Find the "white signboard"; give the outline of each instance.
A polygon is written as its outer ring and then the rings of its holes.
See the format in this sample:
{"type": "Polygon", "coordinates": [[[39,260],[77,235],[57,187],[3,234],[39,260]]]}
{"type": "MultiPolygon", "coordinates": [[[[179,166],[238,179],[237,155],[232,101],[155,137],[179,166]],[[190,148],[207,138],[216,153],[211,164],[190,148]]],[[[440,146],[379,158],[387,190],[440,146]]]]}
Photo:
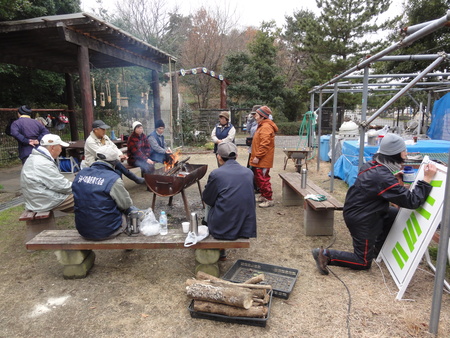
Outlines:
{"type": "MultiPolygon", "coordinates": [[[[383,260],[386,265],[399,289],[396,299],[401,299],[425,252],[442,218],[442,214],[443,202],[445,194],[445,185],[447,169],[444,165],[436,164],[438,170],[431,184],[433,188],[425,203],[416,210],[401,208],[377,259],[378,262],[383,260]]],[[[424,174],[424,165],[429,162],[426,156],[419,169],[411,189],[416,185],[417,181],[422,179],[424,174]]]]}

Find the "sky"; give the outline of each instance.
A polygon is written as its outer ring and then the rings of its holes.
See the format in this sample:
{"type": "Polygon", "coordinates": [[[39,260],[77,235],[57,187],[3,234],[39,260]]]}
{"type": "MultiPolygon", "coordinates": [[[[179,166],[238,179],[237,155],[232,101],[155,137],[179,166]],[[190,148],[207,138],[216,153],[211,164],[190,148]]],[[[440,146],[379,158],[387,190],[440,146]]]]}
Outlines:
{"type": "MultiPolygon", "coordinates": [[[[302,0],[304,1],[292,0],[265,1],[263,0],[208,0],[165,0],[170,9],[170,4],[178,4],[181,10],[187,14],[193,13],[203,5],[207,8],[216,8],[218,4],[219,8],[227,9],[231,12],[236,11],[236,17],[241,27],[250,26],[259,27],[261,22],[274,20],[279,28],[285,23],[285,15],[291,16],[295,11],[302,10],[310,10],[317,14],[319,13],[315,0],[302,0]]],[[[81,7],[84,12],[92,12],[91,8],[97,8],[96,0],[81,0],[81,7]]],[[[103,0],[104,6],[112,12],[115,6],[116,0],[103,0]]],[[[393,12],[398,12],[401,7],[401,0],[393,0],[393,4],[389,10],[393,12]]]]}

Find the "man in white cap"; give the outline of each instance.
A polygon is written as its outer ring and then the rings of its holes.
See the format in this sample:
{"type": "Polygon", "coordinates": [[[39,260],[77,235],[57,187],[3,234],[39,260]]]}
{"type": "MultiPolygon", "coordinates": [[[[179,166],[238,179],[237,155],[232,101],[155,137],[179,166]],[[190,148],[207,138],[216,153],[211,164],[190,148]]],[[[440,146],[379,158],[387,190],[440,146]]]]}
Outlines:
{"type": "Polygon", "coordinates": [[[220,165],[218,169],[213,170],[209,176],[208,180],[202,195],[203,200],[207,205],[208,212],[205,220],[209,229],[209,232],[215,239],[234,240],[241,237],[245,238],[256,237],[256,220],[255,201],[253,189],[253,174],[251,170],[241,165],[236,161],[237,155],[237,148],[235,144],[231,142],[223,142],[218,145],[217,154],[217,159],[220,165]]]}
{"type": "Polygon", "coordinates": [[[126,220],[124,216],[134,210],[139,210],[133,204],[132,200],[128,192],[125,188],[122,180],[114,168],[117,161],[117,154],[115,146],[108,145],[99,148],[97,152],[97,160],[90,167],[84,168],[79,172],[74,180],[72,189],[74,194],[75,202],[75,224],[80,235],[89,240],[103,240],[115,237],[123,231],[126,225],[126,220]]]}
{"type": "Polygon", "coordinates": [[[353,239],[354,252],[349,252],[319,248],[313,249],[312,254],[320,274],[328,275],[327,265],[331,265],[348,267],[357,270],[365,270],[370,269],[372,261],[379,252],[392,226],[398,211],[391,203],[403,208],[416,209],[424,203],[432,189],[430,183],[437,171],[436,166],[432,163],[426,164],[423,179],[419,180],[412,191],[402,185],[396,176],[401,169],[401,165],[407,157],[406,146],[404,141],[398,134],[387,133],[381,142],[379,151],[373,156],[373,160],[362,165],[356,181],[349,189],[347,193],[343,210],[343,217],[353,239]]]}
{"type": "Polygon", "coordinates": [[[70,145],[62,140],[58,135],[51,134],[47,134],[42,137],[39,148],[34,148],[24,165],[21,172],[21,187],[25,202],[26,209],[37,212],[41,212],[53,210],[59,210],[65,212],[73,212],[74,205],[74,201],[72,193],[72,182],[67,179],[59,170],[55,160],[60,155],[62,148],[70,145]]]}
{"type": "Polygon", "coordinates": [[[85,155],[85,162],[87,166],[91,166],[96,159],[96,155],[100,148],[107,145],[115,149],[117,156],[118,161],[115,167],[116,172],[121,176],[122,174],[131,180],[138,184],[144,184],[145,182],[144,178],[136,176],[136,175],[127,169],[126,170],[125,166],[120,162],[127,159],[127,156],[122,153],[106,134],[106,130],[111,127],[105,123],[101,120],[95,120],[92,126],[92,130],[89,136],[86,140],[84,149],[85,155]]]}

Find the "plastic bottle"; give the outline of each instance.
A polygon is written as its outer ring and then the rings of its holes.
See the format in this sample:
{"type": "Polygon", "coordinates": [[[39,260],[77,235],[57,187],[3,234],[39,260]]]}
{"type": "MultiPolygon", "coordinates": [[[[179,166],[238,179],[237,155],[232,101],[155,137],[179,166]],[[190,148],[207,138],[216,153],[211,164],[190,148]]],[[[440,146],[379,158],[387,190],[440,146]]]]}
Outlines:
{"type": "Polygon", "coordinates": [[[403,169],[403,179],[404,183],[412,184],[413,183],[415,178],[415,174],[414,170],[412,166],[405,166],[403,169]]]}
{"type": "Polygon", "coordinates": [[[160,229],[160,235],[167,235],[168,233],[167,219],[167,215],[166,215],[165,211],[161,211],[161,214],[159,219],[160,229]]]}

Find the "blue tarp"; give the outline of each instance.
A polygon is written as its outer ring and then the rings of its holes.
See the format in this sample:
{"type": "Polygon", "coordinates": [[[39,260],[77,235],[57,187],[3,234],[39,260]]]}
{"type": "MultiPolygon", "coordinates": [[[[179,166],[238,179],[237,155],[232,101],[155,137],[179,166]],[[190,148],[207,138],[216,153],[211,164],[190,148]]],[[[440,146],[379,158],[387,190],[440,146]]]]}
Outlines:
{"type": "Polygon", "coordinates": [[[431,139],[444,140],[450,140],[450,93],[448,93],[439,100],[435,101],[432,112],[432,122],[427,133],[427,134],[431,139]]]}
{"type": "MultiPolygon", "coordinates": [[[[343,180],[350,186],[353,185],[357,177],[358,171],[359,146],[358,141],[350,140],[343,142],[342,151],[342,155],[337,160],[334,166],[334,176],[343,180]]],[[[450,141],[442,140],[418,140],[417,144],[409,145],[407,143],[407,153],[448,153],[450,149],[450,141]]],[[[378,150],[378,146],[364,146],[364,157],[365,161],[369,161],[378,150]]]]}

